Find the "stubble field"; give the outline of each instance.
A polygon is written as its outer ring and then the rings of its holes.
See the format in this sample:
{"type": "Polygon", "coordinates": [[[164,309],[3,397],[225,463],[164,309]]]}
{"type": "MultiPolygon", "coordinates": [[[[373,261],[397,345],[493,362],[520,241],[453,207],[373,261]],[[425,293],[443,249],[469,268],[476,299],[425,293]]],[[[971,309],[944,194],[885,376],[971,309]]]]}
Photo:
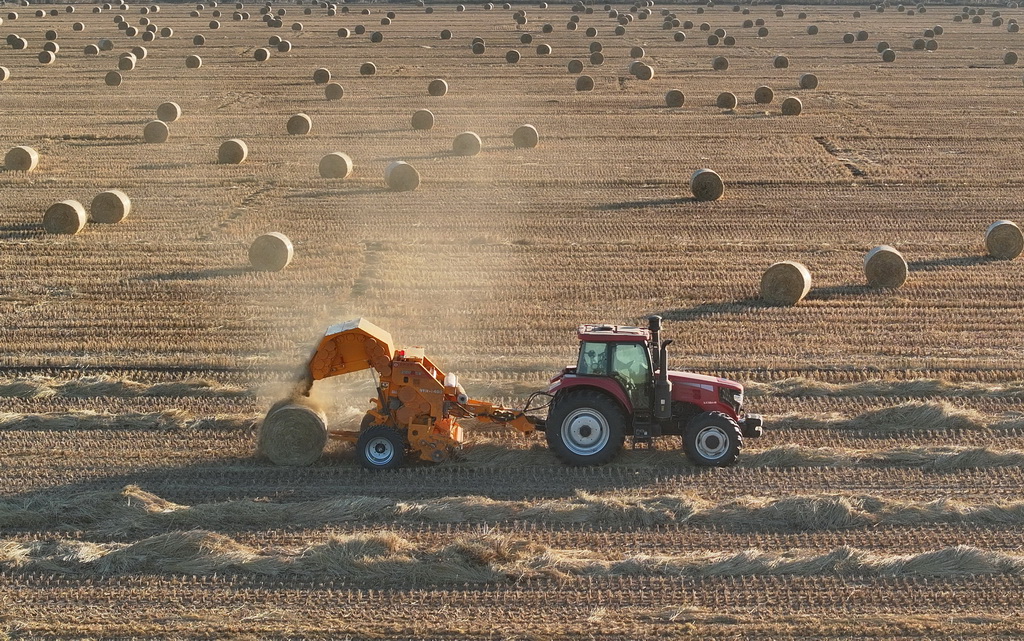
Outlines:
{"type": "MultiPolygon", "coordinates": [[[[980,25],[952,20],[962,8],[928,4],[926,12],[788,5],[780,17],[770,5],[666,7],[694,28],[664,30],[660,4],[617,36],[602,4],[569,32],[570,5],[522,5],[530,22],[518,30],[510,10],[482,6],[353,4],[335,16],[308,4],[287,4],[282,28],[267,28],[253,4],[250,20],[233,21],[229,4],[213,30],[213,6],[162,4],[159,12],[77,9],[37,18],[31,7],[3,7],[0,33],[25,37],[26,51],[0,44],[0,63],[12,73],[0,86],[0,149],[29,144],[41,154],[33,173],[0,172],[0,638],[703,638],[980,638],[1024,635],[1024,388],[1021,263],[984,257],[984,229],[996,219],[1021,220],[1022,70],[1002,60],[1024,42],[991,18],[1024,18],[1020,9],[989,6],[980,25]],[[673,367],[726,376],[747,383],[748,409],[766,415],[766,438],[750,442],[734,469],[694,469],[671,439],[594,469],[565,468],[534,438],[476,428],[459,460],[374,475],[358,469],[348,448],[334,446],[310,468],[278,468],[253,453],[258,424],[328,324],[362,315],[460,376],[471,396],[517,405],[575,356],[575,327],[582,322],[640,323],[652,312],[665,316],[673,367]],[[119,225],[90,224],[76,236],[46,235],[39,221],[49,204],[114,188],[132,197],[131,215],[119,225]],[[769,307],[757,300],[761,272],[777,260],[801,260],[814,274],[812,293],[796,307],[769,307]],[[896,246],[909,262],[910,278],[898,291],[865,288],[862,255],[878,243],[896,246]],[[253,237],[282,231],[295,242],[295,261],[279,274],[249,271],[245,252],[253,237]],[[727,182],[724,200],[702,204],[689,197],[690,173],[710,166],[727,182]],[[392,159],[412,162],[423,177],[419,190],[403,193],[384,189],[383,169],[392,159]],[[184,110],[163,144],[143,143],[142,129],[167,99],[184,110]],[[319,178],[316,163],[333,150],[350,154],[356,169],[347,181],[319,178]],[[585,68],[596,89],[577,93],[568,60],[588,60],[592,40],[602,42],[605,63],[585,68]],[[175,33],[145,44],[115,28],[118,13],[135,26],[143,16],[175,33]],[[149,52],[116,88],[103,85],[119,54],[141,43],[149,52]],[[243,165],[217,165],[217,147],[227,138],[244,138],[251,154],[243,165]],[[451,139],[469,129],[484,140],[479,157],[453,156],[451,139]],[[628,73],[633,46],[642,46],[656,76],[641,82],[628,73]],[[311,75],[328,67],[346,95],[329,102],[311,75]],[[537,149],[515,149],[510,132],[528,122],[541,133],[537,149]],[[276,34],[294,47],[258,64],[252,54],[276,34]],[[736,36],[736,46],[708,47],[702,21],[736,36]],[[285,122],[299,111],[312,117],[311,134],[289,137],[285,122]],[[49,28],[61,48],[51,66],[36,60],[49,28]],[[436,115],[432,131],[413,131],[409,117],[423,107],[436,115]],[[913,51],[912,42],[940,24],[937,51],[913,51]],[[803,100],[803,115],[783,118],[778,104],[791,94],[803,100]],[[115,49],[86,57],[82,48],[106,36],[115,49]],[[723,90],[740,97],[732,113],[714,107],[723,90]],[[753,104],[760,84],[776,90],[772,105],[753,104]],[[433,78],[448,80],[448,96],[427,96],[433,78]],[[664,106],[670,88],[687,96],[681,109],[664,106]],[[770,30],[765,38],[741,24],[760,17],[770,30]],[[881,40],[898,53],[888,65],[874,49],[881,40]],[[797,88],[802,73],[818,75],[817,90],[797,88]],[[728,71],[711,71],[714,55],[729,56],[728,71]],[[862,30],[869,39],[844,45],[843,34],[862,30]],[[185,69],[188,54],[202,55],[202,68],[185,69]],[[487,42],[482,56],[469,51],[476,35],[487,42]],[[359,76],[365,61],[377,64],[376,76],[359,76]],[[339,27],[367,32],[339,39],[339,27]]],[[[324,389],[334,424],[357,420],[369,397],[363,376],[324,389]]]]}

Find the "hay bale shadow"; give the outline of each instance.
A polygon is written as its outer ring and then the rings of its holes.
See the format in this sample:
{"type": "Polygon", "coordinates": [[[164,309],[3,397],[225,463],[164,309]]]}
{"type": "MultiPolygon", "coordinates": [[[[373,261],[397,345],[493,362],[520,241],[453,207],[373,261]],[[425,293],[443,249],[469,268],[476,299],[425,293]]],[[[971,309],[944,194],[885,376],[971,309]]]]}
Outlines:
{"type": "Polygon", "coordinates": [[[910,272],[933,271],[951,267],[968,267],[987,264],[998,260],[989,256],[979,255],[974,256],[954,257],[949,258],[912,261],[908,261],[908,269],[910,272]]]}
{"type": "Polygon", "coordinates": [[[16,223],[7,225],[0,226],[0,239],[5,240],[14,240],[38,237],[44,236],[44,232],[40,223],[16,223]]]}
{"type": "Polygon", "coordinates": [[[669,198],[650,200],[626,201],[607,203],[603,203],[595,206],[594,209],[600,211],[615,211],[633,209],[638,209],[648,207],[661,207],[672,206],[702,202],[692,196],[685,196],[683,197],[669,198]]]}
{"type": "Polygon", "coordinates": [[[139,277],[138,280],[147,281],[174,281],[178,280],[191,281],[197,281],[217,278],[238,276],[256,272],[250,267],[236,267],[232,268],[221,268],[193,271],[183,271],[149,275],[139,277]]]}

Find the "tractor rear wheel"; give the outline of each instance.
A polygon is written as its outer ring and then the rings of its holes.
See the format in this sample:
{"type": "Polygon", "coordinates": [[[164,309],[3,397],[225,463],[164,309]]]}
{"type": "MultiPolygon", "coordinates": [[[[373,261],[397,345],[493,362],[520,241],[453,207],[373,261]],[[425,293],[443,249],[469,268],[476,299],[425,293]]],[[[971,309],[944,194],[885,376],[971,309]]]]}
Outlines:
{"type": "Polygon", "coordinates": [[[558,395],[552,404],[547,421],[546,436],[549,447],[558,458],[569,465],[578,466],[601,465],[613,459],[623,447],[626,416],[620,405],[607,395],[597,391],[584,389],[577,391],[568,391],[558,395]]]}
{"type": "Polygon", "coordinates": [[[738,460],[742,442],[742,435],[739,425],[729,416],[720,412],[704,412],[692,418],[685,430],[683,441],[687,457],[696,465],[708,467],[725,467],[733,464],[738,460]]]}
{"type": "Polygon", "coordinates": [[[403,463],[405,456],[405,440],[404,435],[394,428],[384,425],[371,425],[363,431],[356,442],[355,451],[356,459],[367,470],[386,470],[399,468],[403,463]]]}

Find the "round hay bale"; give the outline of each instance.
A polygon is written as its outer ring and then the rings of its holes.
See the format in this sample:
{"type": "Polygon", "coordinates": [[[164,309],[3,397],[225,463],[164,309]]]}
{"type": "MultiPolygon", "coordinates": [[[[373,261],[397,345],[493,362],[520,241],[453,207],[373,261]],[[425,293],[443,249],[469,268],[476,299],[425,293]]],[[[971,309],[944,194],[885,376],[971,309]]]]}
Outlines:
{"type": "Polygon", "coordinates": [[[201,58],[197,55],[193,55],[186,56],[185,63],[186,68],[191,69],[196,69],[201,68],[202,62],[201,58]]]}
{"type": "Polygon", "coordinates": [[[115,189],[99,193],[93,199],[90,206],[90,217],[93,222],[108,224],[120,223],[129,213],[131,209],[131,202],[129,198],[123,191],[115,189]]]}
{"type": "Polygon", "coordinates": [[[260,236],[251,243],[248,253],[250,265],[257,271],[277,272],[282,270],[292,261],[294,250],[291,241],[284,235],[278,232],[271,232],[260,236]]]}
{"type": "Polygon", "coordinates": [[[326,178],[337,178],[344,179],[349,177],[353,170],[353,164],[351,158],[346,154],[339,152],[333,152],[327,154],[320,160],[318,169],[321,177],[326,178]]]}
{"type": "Polygon", "coordinates": [[[381,43],[384,37],[382,32],[373,32],[370,37],[370,41],[373,43],[381,43]]]}
{"type": "Polygon", "coordinates": [[[55,54],[59,53],[60,47],[58,43],[53,41],[49,41],[44,43],[43,50],[55,54]]]}
{"type": "Polygon", "coordinates": [[[85,46],[84,51],[84,55],[88,56],[97,55],[99,54],[99,48],[94,44],[90,44],[85,46]]]}
{"type": "Polygon", "coordinates": [[[514,64],[518,63],[521,59],[521,54],[516,50],[511,50],[506,53],[505,58],[507,63],[514,64]]]}
{"type": "Polygon", "coordinates": [[[880,41],[876,46],[876,52],[881,53],[886,50],[890,48],[889,43],[884,41],[880,41]]]}
{"type": "Polygon", "coordinates": [[[1010,23],[1007,27],[1007,31],[1010,33],[1017,33],[1020,31],[1020,27],[1018,23],[1010,23]]]}
{"type": "Polygon", "coordinates": [[[685,102],[685,97],[682,91],[674,89],[668,91],[665,95],[665,102],[667,107],[674,108],[682,107],[685,102]]]}
{"type": "Polygon", "coordinates": [[[406,162],[402,161],[394,161],[385,168],[384,175],[385,183],[389,189],[396,191],[411,191],[416,189],[420,183],[420,177],[418,172],[413,166],[406,162]]]}
{"type": "Polygon", "coordinates": [[[596,51],[591,54],[589,59],[591,64],[595,66],[599,66],[603,64],[605,59],[604,55],[601,51],[596,51]]]}
{"type": "Polygon", "coordinates": [[[681,31],[676,31],[673,37],[675,42],[684,42],[686,38],[686,34],[685,33],[681,31]]]}
{"type": "Polygon", "coordinates": [[[991,224],[987,229],[985,235],[985,243],[988,254],[994,258],[1004,260],[1011,260],[1019,256],[1024,250],[1024,236],[1019,226],[1009,220],[999,220],[991,224]]]}
{"type": "Polygon", "coordinates": [[[926,41],[922,38],[921,38],[914,41],[912,46],[914,50],[924,50],[926,47],[926,41]]]}
{"type": "Polygon", "coordinates": [[[936,51],[938,48],[938,44],[936,40],[932,39],[926,41],[925,47],[927,51],[936,51]]]}
{"type": "Polygon", "coordinates": [[[594,79],[588,75],[580,75],[576,80],[575,86],[577,91],[591,91],[594,89],[595,85],[594,79]]]}
{"type": "Polygon", "coordinates": [[[341,100],[344,96],[344,89],[342,85],[335,82],[333,82],[326,85],[325,90],[325,96],[326,100],[331,101],[341,100]]]}
{"type": "Polygon", "coordinates": [[[865,31],[866,30],[862,30],[857,32],[856,37],[856,41],[866,41],[869,37],[869,32],[865,31]]]}
{"type": "Polygon", "coordinates": [[[614,34],[618,36],[621,36],[625,34],[625,27],[621,25],[617,26],[616,26],[614,30],[614,34]]]}
{"type": "Polygon", "coordinates": [[[754,93],[754,100],[756,104],[770,104],[774,98],[774,92],[770,87],[762,86],[756,89],[754,93]]]}
{"type": "Polygon", "coordinates": [[[1015,65],[1018,61],[1018,55],[1014,52],[1011,51],[1006,53],[1003,58],[1003,63],[1006,65],[1015,65]]]}
{"type": "Polygon", "coordinates": [[[784,261],[771,265],[762,276],[760,287],[760,295],[763,300],[774,305],[792,306],[804,299],[810,290],[812,282],[810,272],[803,264],[793,261],[784,261]]]}
{"type": "Polygon", "coordinates": [[[768,36],[769,34],[769,29],[766,27],[760,27],[758,30],[757,35],[759,38],[763,38],[768,36]]]}
{"type": "Polygon", "coordinates": [[[301,22],[296,22],[291,25],[291,30],[295,32],[300,32],[303,30],[303,26],[301,22]]]}
{"type": "Polygon", "coordinates": [[[480,137],[476,133],[469,131],[457,134],[453,140],[452,150],[455,155],[462,156],[474,156],[480,153],[482,147],[482,143],[480,137]]]}
{"type": "Polygon", "coordinates": [[[546,44],[541,44],[537,46],[536,51],[537,55],[549,55],[552,53],[552,49],[550,45],[546,44]]]}
{"type": "Polygon", "coordinates": [[[9,80],[10,76],[10,72],[8,68],[0,66],[0,82],[4,81],[9,80]]]}
{"type": "Polygon", "coordinates": [[[367,76],[371,76],[376,74],[377,69],[375,64],[371,62],[365,62],[360,66],[359,71],[360,75],[367,76]]]}
{"type": "Polygon", "coordinates": [[[773,58],[773,67],[777,69],[785,69],[789,67],[789,61],[787,57],[783,55],[778,55],[773,58]]]}
{"type": "Polygon", "coordinates": [[[57,31],[53,30],[47,30],[44,35],[44,39],[47,41],[54,41],[58,39],[58,35],[57,31]]]}
{"type": "Polygon", "coordinates": [[[899,251],[889,245],[881,245],[873,248],[865,255],[864,262],[865,275],[868,283],[871,287],[893,289],[899,288],[906,282],[909,271],[907,262],[899,251]]]}
{"type": "Polygon", "coordinates": [[[523,44],[528,45],[532,43],[533,39],[532,35],[528,33],[525,33],[520,36],[520,43],[523,44]]]}
{"type": "Polygon", "coordinates": [[[193,37],[193,45],[198,46],[203,46],[206,41],[205,36],[201,35],[202,34],[198,34],[193,37]]]}
{"type": "Polygon", "coordinates": [[[320,458],[328,439],[326,416],[320,411],[304,405],[289,403],[276,405],[265,417],[260,429],[258,440],[258,450],[275,464],[283,466],[308,466],[320,458]]]}
{"type": "Polygon", "coordinates": [[[638,46],[633,46],[630,50],[630,57],[634,59],[640,59],[644,57],[646,53],[642,47],[638,46]]]}
{"type": "Polygon", "coordinates": [[[306,135],[311,131],[312,125],[312,120],[306,113],[299,113],[290,117],[286,126],[288,135],[306,135]]]}
{"type": "Polygon", "coordinates": [[[818,84],[818,79],[814,73],[803,73],[799,79],[799,86],[801,89],[812,90],[817,88],[818,84]]]}
{"type": "Polygon", "coordinates": [[[130,71],[134,69],[136,65],[136,57],[132,54],[122,54],[118,60],[118,71],[130,71]]]}
{"type": "Polygon", "coordinates": [[[843,43],[850,44],[854,43],[856,39],[856,35],[852,33],[845,33],[842,39],[843,43]]]}
{"type": "Polygon", "coordinates": [[[153,120],[145,125],[143,134],[145,142],[150,143],[161,143],[166,142],[169,136],[169,127],[163,120],[153,120]]]}
{"type": "Polygon", "coordinates": [[[339,38],[348,38],[350,35],[350,30],[347,28],[342,27],[344,28],[339,28],[336,33],[339,38]]]}
{"type": "Polygon", "coordinates": [[[932,30],[935,36],[938,36],[943,34],[944,32],[944,28],[940,25],[935,25],[932,30]]]}
{"type": "Polygon", "coordinates": [[[726,46],[733,46],[736,44],[736,40],[734,36],[728,35],[723,38],[722,42],[726,46]]]}
{"type": "Polygon", "coordinates": [[[637,68],[634,75],[640,80],[646,81],[651,80],[654,76],[654,72],[653,67],[641,63],[637,68]]]}
{"type": "Polygon", "coordinates": [[[882,52],[882,58],[883,62],[890,63],[895,61],[896,57],[896,53],[891,49],[887,49],[882,52]]]}
{"type": "Polygon", "coordinates": [[[110,51],[114,48],[114,44],[112,40],[104,38],[98,41],[97,45],[100,51],[110,51]]]}
{"type": "Polygon", "coordinates": [[[28,43],[25,38],[17,37],[11,45],[13,50],[24,50],[28,48],[28,43]]]}
{"type": "Polygon", "coordinates": [[[528,124],[524,124],[514,130],[512,137],[514,147],[519,148],[534,148],[538,146],[539,142],[539,134],[536,128],[532,125],[528,124]]]}
{"type": "Polygon", "coordinates": [[[4,164],[6,171],[32,172],[38,165],[39,158],[38,153],[35,149],[27,146],[17,146],[12,148],[5,154],[4,164]]]}
{"type": "Polygon", "coordinates": [[[292,51],[292,43],[287,40],[282,40],[277,46],[278,52],[285,53],[292,51]]]}
{"type": "Polygon", "coordinates": [[[708,36],[707,41],[708,46],[715,46],[719,44],[720,40],[719,36],[713,34],[708,36]]]}
{"type": "Polygon", "coordinates": [[[575,60],[570,60],[567,66],[568,72],[572,74],[577,74],[582,72],[584,68],[584,64],[581,60],[573,59],[575,60]]]}
{"type": "Polygon", "coordinates": [[[116,71],[109,71],[105,76],[104,81],[107,86],[115,87],[119,86],[122,82],[122,77],[120,73],[116,71]]]}
{"type": "Polygon", "coordinates": [[[271,55],[270,51],[266,48],[260,48],[254,49],[254,59],[259,62],[264,62],[268,60],[271,55]]]}
{"type": "Polygon", "coordinates": [[[819,32],[819,28],[815,25],[809,25],[806,31],[808,35],[817,35],[819,32]]]}
{"type": "Polygon", "coordinates": [[[453,35],[452,31],[448,29],[445,29],[440,32],[440,39],[444,40],[448,40],[452,39],[453,35]]]}
{"type": "Polygon", "coordinates": [[[691,175],[690,184],[692,194],[696,200],[704,202],[715,201],[721,198],[724,194],[724,182],[718,174],[710,169],[703,168],[697,170],[691,175]]]}
{"type": "Polygon", "coordinates": [[[132,54],[136,57],[136,60],[141,60],[146,59],[148,55],[148,50],[144,47],[140,46],[136,46],[131,49],[132,54]]]}
{"type": "Polygon", "coordinates": [[[724,71],[728,69],[729,65],[729,61],[727,57],[723,56],[718,56],[713,59],[712,64],[712,69],[716,71],[724,71]]]}
{"type": "Polygon", "coordinates": [[[800,99],[795,97],[788,97],[782,102],[781,109],[782,116],[799,116],[802,112],[802,103],[800,99]]]}
{"type": "Polygon", "coordinates": [[[43,215],[43,227],[46,232],[56,234],[76,234],[84,228],[87,220],[86,211],[82,204],[74,200],[66,200],[51,205],[43,215]]]}
{"type": "Polygon", "coordinates": [[[56,59],[56,55],[50,51],[44,50],[39,53],[37,57],[40,64],[48,65],[53,63],[56,59]]]}
{"type": "Polygon", "coordinates": [[[219,21],[215,20],[211,20],[208,25],[209,29],[214,30],[215,30],[219,29],[221,25],[219,21]]]}
{"type": "Polygon", "coordinates": [[[221,164],[240,164],[244,162],[248,155],[248,148],[245,142],[239,139],[230,139],[223,142],[220,146],[218,152],[218,162],[221,164]]]}
{"type": "Polygon", "coordinates": [[[585,34],[588,37],[593,38],[597,36],[598,35],[598,31],[595,27],[590,27],[586,29],[585,34]]]}
{"type": "Polygon", "coordinates": [[[328,69],[324,68],[317,68],[313,73],[312,77],[315,84],[319,85],[328,83],[331,79],[331,73],[328,69]]]}
{"type": "Polygon", "coordinates": [[[738,101],[736,95],[730,92],[721,92],[716,100],[716,106],[721,109],[731,110],[736,108],[738,101]]]}
{"type": "Polygon", "coordinates": [[[412,128],[416,130],[431,130],[434,124],[434,115],[430,110],[422,109],[417,111],[412,115],[411,124],[412,128]]]}
{"type": "Polygon", "coordinates": [[[476,42],[471,45],[472,52],[476,55],[482,55],[486,50],[485,44],[482,42],[476,42]]]}
{"type": "Polygon", "coordinates": [[[428,95],[436,97],[445,96],[448,91],[448,83],[442,79],[433,79],[428,85],[428,95]]]}

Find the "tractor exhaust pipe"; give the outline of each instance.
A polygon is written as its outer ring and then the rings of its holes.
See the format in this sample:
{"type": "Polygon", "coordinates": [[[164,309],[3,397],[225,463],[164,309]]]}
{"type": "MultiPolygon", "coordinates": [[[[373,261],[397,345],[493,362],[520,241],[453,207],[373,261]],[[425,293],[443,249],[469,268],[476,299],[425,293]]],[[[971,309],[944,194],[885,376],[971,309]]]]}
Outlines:
{"type": "Polygon", "coordinates": [[[671,398],[672,384],[668,378],[667,359],[667,347],[673,343],[671,339],[663,342],[660,346],[659,371],[657,380],[655,384],[655,418],[662,420],[667,420],[672,418],[671,398]]]}
{"type": "Polygon", "coordinates": [[[653,315],[648,318],[648,328],[651,335],[651,340],[650,347],[651,353],[650,355],[652,362],[657,362],[660,351],[660,334],[662,323],[662,317],[657,315],[653,315]]]}

